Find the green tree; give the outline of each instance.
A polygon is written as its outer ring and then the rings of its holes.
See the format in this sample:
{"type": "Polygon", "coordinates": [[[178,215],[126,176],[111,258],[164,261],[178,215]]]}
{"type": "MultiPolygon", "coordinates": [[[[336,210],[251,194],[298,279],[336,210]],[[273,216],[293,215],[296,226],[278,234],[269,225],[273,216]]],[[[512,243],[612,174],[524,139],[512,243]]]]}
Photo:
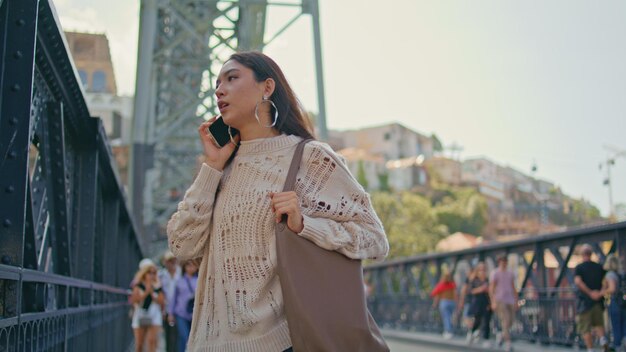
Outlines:
{"type": "Polygon", "coordinates": [[[434,209],[438,221],[447,227],[450,233],[462,232],[480,236],[488,220],[488,207],[485,198],[474,189],[465,187],[448,187],[444,186],[434,192],[437,197],[438,201],[434,209]]]}
{"type": "Polygon", "coordinates": [[[389,175],[386,171],[382,173],[378,174],[379,186],[380,191],[385,192],[390,192],[391,188],[389,182],[389,175]]]}
{"type": "Polygon", "coordinates": [[[407,192],[396,194],[385,192],[378,192],[372,195],[373,205],[385,228],[390,245],[389,258],[405,257],[433,251],[438,241],[448,234],[446,227],[439,224],[427,198],[419,195],[407,192]]]}

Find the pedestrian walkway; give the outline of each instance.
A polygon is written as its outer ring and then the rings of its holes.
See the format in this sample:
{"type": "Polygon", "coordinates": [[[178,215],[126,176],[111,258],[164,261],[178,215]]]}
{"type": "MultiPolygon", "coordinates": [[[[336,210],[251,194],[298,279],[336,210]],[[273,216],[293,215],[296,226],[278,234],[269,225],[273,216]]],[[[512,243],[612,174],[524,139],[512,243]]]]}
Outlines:
{"type": "MultiPolygon", "coordinates": [[[[466,351],[489,352],[502,352],[504,349],[495,347],[495,340],[491,340],[491,347],[483,347],[482,344],[475,344],[469,345],[463,337],[456,336],[451,339],[447,340],[438,334],[389,330],[381,330],[386,339],[413,343],[416,346],[429,346],[438,347],[450,351],[466,351]]],[[[513,343],[513,352],[571,352],[576,349],[559,346],[547,346],[531,343],[524,341],[517,341],[513,343]]]]}

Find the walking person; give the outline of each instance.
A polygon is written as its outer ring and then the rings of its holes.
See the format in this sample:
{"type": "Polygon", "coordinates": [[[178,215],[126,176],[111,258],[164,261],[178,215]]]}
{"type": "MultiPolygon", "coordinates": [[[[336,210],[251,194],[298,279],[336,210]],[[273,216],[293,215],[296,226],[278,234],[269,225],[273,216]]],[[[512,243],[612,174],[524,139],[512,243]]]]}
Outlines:
{"type": "Polygon", "coordinates": [[[472,295],[472,302],[470,312],[473,316],[474,322],[471,330],[472,334],[472,339],[470,339],[470,344],[482,337],[483,343],[482,342],[483,347],[490,347],[489,339],[490,335],[490,322],[492,313],[489,295],[489,283],[484,262],[479,262],[476,267],[476,274],[469,287],[472,295]]]}
{"type": "Polygon", "coordinates": [[[462,322],[465,326],[467,330],[466,342],[471,342],[472,338],[473,316],[470,312],[472,300],[473,299],[470,288],[470,282],[474,279],[476,270],[475,271],[475,267],[469,269],[468,275],[461,289],[460,296],[460,301],[457,308],[457,313],[460,314],[462,322]]]}
{"type": "Polygon", "coordinates": [[[218,120],[214,117],[197,128],[204,148],[204,162],[195,180],[184,196],[167,227],[169,247],[180,260],[202,257],[188,349],[192,351],[291,351],[292,344],[285,314],[279,278],[276,274],[277,253],[275,243],[275,227],[285,216],[288,229],[320,247],[356,259],[382,259],[388,254],[388,243],[382,225],[371,204],[369,196],[350,173],[344,163],[327,144],[313,141],[306,144],[293,192],[281,192],[296,146],[304,139],[312,139],[311,128],[303,110],[278,65],[266,55],[256,52],[232,54],[219,73],[215,92],[222,120],[228,127],[231,142],[222,147],[215,146],[208,129],[218,120]]]}
{"type": "Polygon", "coordinates": [[[502,340],[504,344],[505,351],[509,352],[512,351],[510,332],[511,327],[513,323],[517,309],[518,295],[515,285],[515,278],[513,273],[507,270],[508,260],[507,255],[502,255],[497,258],[497,269],[490,274],[490,293],[492,310],[495,311],[500,321],[502,332],[502,340]]]}
{"type": "Polygon", "coordinates": [[[592,260],[593,248],[588,244],[583,244],[580,250],[582,258],[582,263],[578,264],[575,269],[575,276],[574,281],[577,288],[576,303],[577,312],[576,321],[578,333],[582,336],[588,352],[593,351],[593,341],[592,330],[594,330],[604,351],[609,351],[608,341],[605,335],[604,326],[604,319],[603,315],[604,311],[603,299],[604,293],[602,289],[602,283],[605,275],[605,271],[601,265],[592,260]]]}
{"type": "Polygon", "coordinates": [[[135,352],[144,352],[144,346],[146,346],[148,352],[156,352],[158,341],[158,335],[161,329],[162,323],[162,306],[165,302],[165,298],[157,274],[157,268],[153,261],[149,259],[143,259],[139,265],[139,269],[134,278],[131,299],[133,306],[132,326],[135,339],[135,352]]]}
{"type": "Polygon", "coordinates": [[[620,288],[620,283],[625,280],[623,271],[621,270],[619,260],[616,255],[612,254],[606,257],[604,268],[606,272],[604,284],[605,292],[609,299],[609,304],[608,309],[613,335],[612,348],[618,351],[624,351],[622,342],[624,337],[626,337],[626,308],[624,305],[624,293],[620,288]]]}
{"type": "Polygon", "coordinates": [[[176,326],[178,333],[177,347],[179,352],[185,352],[191,328],[193,310],[195,303],[195,296],[197,285],[197,280],[198,266],[195,260],[186,260],[181,263],[183,274],[176,284],[173,296],[168,308],[168,319],[171,324],[176,326]]]}
{"type": "MultiPolygon", "coordinates": [[[[174,297],[175,288],[178,280],[181,276],[181,269],[176,258],[171,251],[167,250],[164,254],[162,259],[163,269],[159,270],[159,279],[162,285],[166,303],[165,304],[166,308],[170,305],[174,297]]],[[[164,319],[167,323],[163,325],[165,338],[166,352],[177,352],[178,336],[177,329],[175,326],[175,320],[168,317],[168,309],[163,309],[164,319]]]]}
{"type": "Polygon", "coordinates": [[[443,336],[444,339],[451,339],[453,336],[453,316],[456,309],[457,296],[456,285],[450,273],[446,271],[442,275],[440,280],[431,293],[431,297],[433,297],[433,309],[438,307],[442,319],[444,331],[443,336]]]}

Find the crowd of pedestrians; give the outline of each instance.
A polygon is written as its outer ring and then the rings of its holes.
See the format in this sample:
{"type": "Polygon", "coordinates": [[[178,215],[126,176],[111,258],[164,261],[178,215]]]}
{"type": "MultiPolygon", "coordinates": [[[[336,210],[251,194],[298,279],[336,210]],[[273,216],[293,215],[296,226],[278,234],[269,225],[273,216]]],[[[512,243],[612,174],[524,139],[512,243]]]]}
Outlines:
{"type": "MultiPolygon", "coordinates": [[[[453,338],[455,322],[459,324],[459,330],[465,329],[467,335],[466,339],[468,344],[479,344],[486,348],[499,347],[506,351],[512,351],[511,333],[519,305],[519,299],[515,273],[508,269],[508,259],[505,254],[495,259],[496,267],[489,274],[484,261],[474,263],[462,285],[458,288],[450,272],[442,272],[441,279],[431,292],[434,309],[438,309],[443,326],[443,338],[448,339],[453,338]],[[490,339],[493,326],[499,326],[494,343],[490,339]],[[492,324],[492,318],[495,314],[498,324],[492,324]]],[[[581,260],[574,270],[576,313],[576,331],[588,352],[594,351],[594,344],[598,344],[602,351],[619,351],[626,352],[626,347],[622,340],[626,337],[626,278],[618,257],[612,254],[607,256],[603,266],[592,259],[594,251],[592,246],[584,243],[578,250],[581,260]],[[605,332],[605,326],[610,328],[612,338],[605,332]]]]}
{"type": "Polygon", "coordinates": [[[491,331],[490,324],[493,313],[496,312],[500,320],[502,331],[498,340],[498,345],[502,345],[507,352],[512,350],[510,335],[509,331],[513,321],[518,299],[513,272],[507,271],[507,259],[505,255],[497,259],[498,269],[488,276],[485,262],[478,262],[470,271],[458,295],[456,285],[450,273],[444,272],[439,283],[435,287],[431,293],[433,300],[433,308],[438,307],[443,324],[444,331],[443,336],[445,340],[453,337],[453,325],[455,315],[461,315],[459,320],[467,328],[467,343],[472,344],[477,343],[482,340],[483,347],[491,347],[490,338],[491,331]]]}
{"type": "Polygon", "coordinates": [[[135,352],[157,352],[159,337],[162,332],[165,343],[164,350],[168,352],[185,352],[190,330],[191,320],[197,283],[198,262],[191,260],[187,260],[179,263],[174,255],[168,251],[161,258],[162,267],[160,270],[155,262],[147,258],[141,261],[137,272],[131,284],[132,292],[130,299],[132,306],[132,327],[135,339],[135,352]]]}
{"type": "MultiPolygon", "coordinates": [[[[512,351],[510,331],[514,324],[519,300],[515,274],[508,269],[508,257],[503,255],[496,258],[497,267],[488,274],[485,262],[479,261],[472,267],[462,285],[458,287],[451,273],[443,271],[439,283],[432,289],[433,306],[439,313],[442,321],[444,339],[451,339],[454,335],[455,322],[461,324],[467,331],[467,344],[479,344],[483,347],[500,347],[507,351],[512,351]],[[492,317],[495,313],[499,323],[499,330],[494,343],[490,340],[492,329],[492,317]]],[[[179,263],[170,251],[162,256],[161,269],[150,259],[142,259],[131,286],[132,324],[137,352],[156,351],[160,333],[163,332],[166,352],[185,351],[190,331],[199,266],[195,260],[186,260],[179,263]]],[[[626,351],[623,341],[626,336],[626,276],[623,271],[618,257],[612,254],[607,256],[603,266],[593,260],[593,247],[584,243],[579,250],[581,261],[574,269],[574,278],[576,297],[576,330],[588,352],[593,351],[594,342],[598,343],[603,351],[626,351]],[[612,339],[606,334],[605,326],[609,326],[612,333],[612,339]],[[605,309],[608,319],[605,323],[605,309]]]]}

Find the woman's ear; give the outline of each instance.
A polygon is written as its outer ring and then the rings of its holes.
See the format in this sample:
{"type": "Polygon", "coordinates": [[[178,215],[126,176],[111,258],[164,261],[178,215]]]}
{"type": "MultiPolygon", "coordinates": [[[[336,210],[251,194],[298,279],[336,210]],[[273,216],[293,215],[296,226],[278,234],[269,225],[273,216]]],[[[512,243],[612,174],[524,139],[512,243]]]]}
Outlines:
{"type": "Polygon", "coordinates": [[[264,93],[263,91],[264,97],[265,97],[269,99],[273,93],[275,89],[275,81],[271,78],[269,78],[265,80],[264,85],[264,93]]]}

